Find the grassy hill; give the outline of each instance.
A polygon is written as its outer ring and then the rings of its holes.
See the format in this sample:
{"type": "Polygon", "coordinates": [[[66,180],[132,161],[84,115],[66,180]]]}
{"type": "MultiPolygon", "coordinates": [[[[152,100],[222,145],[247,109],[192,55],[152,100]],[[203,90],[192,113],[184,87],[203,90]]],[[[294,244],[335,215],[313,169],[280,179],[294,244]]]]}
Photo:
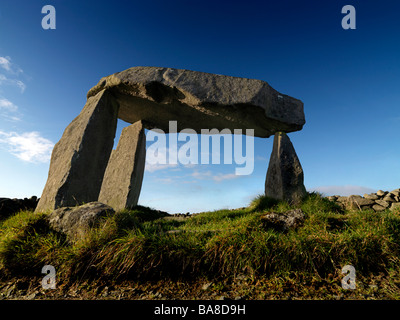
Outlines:
{"type": "Polygon", "coordinates": [[[100,227],[89,231],[85,237],[73,242],[69,241],[65,235],[51,229],[46,218],[47,214],[23,211],[0,222],[0,297],[87,299],[117,298],[138,299],[217,299],[222,297],[233,299],[372,299],[400,299],[400,211],[344,211],[338,206],[313,192],[299,206],[307,216],[301,228],[284,233],[271,228],[266,228],[260,217],[269,212],[284,212],[295,207],[259,195],[247,208],[206,212],[187,217],[166,217],[158,211],[139,206],[133,210],[125,210],[105,218],[100,227]],[[41,290],[41,268],[48,264],[53,265],[57,272],[57,290],[41,290]],[[347,264],[356,268],[356,290],[345,290],[341,287],[342,269],[347,264]]]}

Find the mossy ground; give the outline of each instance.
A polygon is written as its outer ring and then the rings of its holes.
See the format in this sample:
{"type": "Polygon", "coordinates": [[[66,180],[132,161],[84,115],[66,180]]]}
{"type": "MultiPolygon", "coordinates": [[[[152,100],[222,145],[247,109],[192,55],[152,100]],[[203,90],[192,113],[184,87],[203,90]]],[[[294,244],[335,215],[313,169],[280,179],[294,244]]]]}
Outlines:
{"type": "Polygon", "coordinates": [[[165,218],[154,210],[139,206],[133,210],[124,210],[106,218],[99,228],[90,230],[84,238],[72,243],[62,234],[51,229],[47,222],[46,213],[21,212],[0,222],[0,270],[1,276],[0,295],[6,298],[19,297],[78,299],[216,299],[221,298],[237,299],[400,299],[400,211],[344,211],[318,194],[308,194],[300,206],[307,217],[303,226],[285,233],[263,228],[260,217],[269,211],[282,212],[295,208],[284,202],[278,202],[262,196],[256,198],[249,207],[233,210],[222,210],[201,213],[188,218],[165,218]],[[54,266],[57,272],[57,290],[41,289],[41,268],[48,264],[54,266]],[[345,290],[341,287],[342,267],[350,264],[356,268],[356,290],[345,290]]]}

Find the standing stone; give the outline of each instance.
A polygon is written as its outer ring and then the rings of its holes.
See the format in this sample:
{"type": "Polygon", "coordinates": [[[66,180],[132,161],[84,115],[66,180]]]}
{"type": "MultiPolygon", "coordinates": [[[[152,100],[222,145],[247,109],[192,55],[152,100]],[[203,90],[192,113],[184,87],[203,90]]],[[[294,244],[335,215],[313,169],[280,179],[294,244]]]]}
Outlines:
{"type": "Polygon", "coordinates": [[[103,90],[88,99],[82,111],[66,128],[61,139],[55,146],[52,153],[48,179],[35,212],[56,209],[60,207],[74,206],[93,201],[97,201],[104,173],[113,145],[117,125],[118,105],[111,94],[103,90]]]}
{"type": "Polygon", "coordinates": [[[266,178],[265,187],[265,195],[269,197],[281,200],[285,200],[294,204],[299,203],[306,194],[306,190],[304,184],[304,175],[301,165],[294,148],[287,134],[282,132],[279,132],[275,134],[272,152],[266,178]]]}
{"type": "Polygon", "coordinates": [[[146,141],[143,123],[139,121],[123,129],[117,148],[112,153],[104,177],[99,197],[99,201],[112,207],[116,210],[120,210],[126,208],[130,208],[137,205],[142,183],[144,173],[146,149],[146,141]]]}

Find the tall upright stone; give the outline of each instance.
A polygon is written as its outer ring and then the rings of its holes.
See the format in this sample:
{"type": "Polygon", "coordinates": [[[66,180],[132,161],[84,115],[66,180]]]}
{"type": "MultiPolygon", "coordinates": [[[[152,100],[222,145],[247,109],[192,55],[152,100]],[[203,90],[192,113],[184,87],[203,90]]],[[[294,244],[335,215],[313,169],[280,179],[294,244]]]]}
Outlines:
{"type": "Polygon", "coordinates": [[[118,104],[110,93],[103,90],[88,99],[82,111],[66,128],[60,140],[53,149],[47,182],[35,212],[55,209],[60,207],[73,206],[93,201],[97,201],[104,174],[113,145],[116,130],[118,113],[118,104]]]}
{"type": "Polygon", "coordinates": [[[275,133],[272,153],[271,155],[265,183],[265,195],[269,197],[281,200],[285,200],[294,204],[299,203],[306,194],[306,190],[304,184],[304,177],[303,170],[294,148],[287,134],[282,132],[275,133]]]}
{"type": "Polygon", "coordinates": [[[122,130],[121,136],[116,150],[113,150],[105,173],[98,201],[106,204],[114,208],[114,210],[120,210],[126,208],[131,208],[137,204],[141,189],[145,166],[146,144],[146,138],[142,121],[138,121],[122,130]]]}

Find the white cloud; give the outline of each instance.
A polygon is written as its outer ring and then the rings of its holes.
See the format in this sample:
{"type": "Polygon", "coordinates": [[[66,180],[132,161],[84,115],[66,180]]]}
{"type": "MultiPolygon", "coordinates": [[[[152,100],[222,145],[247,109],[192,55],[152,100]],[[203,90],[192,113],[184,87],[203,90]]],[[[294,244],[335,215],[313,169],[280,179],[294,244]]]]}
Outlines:
{"type": "Polygon", "coordinates": [[[172,178],[159,178],[155,179],[159,182],[160,182],[164,184],[171,184],[175,182],[176,181],[172,178]]]}
{"type": "Polygon", "coordinates": [[[10,58],[8,57],[0,57],[0,67],[1,67],[7,71],[11,71],[11,65],[10,58]]]}
{"type": "Polygon", "coordinates": [[[268,162],[270,160],[265,157],[257,155],[254,159],[256,161],[268,162]]]}
{"type": "Polygon", "coordinates": [[[17,122],[21,121],[21,118],[19,116],[13,115],[6,113],[0,113],[0,117],[4,120],[11,122],[17,122]]]}
{"type": "Polygon", "coordinates": [[[9,85],[16,86],[20,89],[22,94],[25,91],[26,87],[25,83],[22,81],[18,79],[14,79],[16,76],[17,78],[19,74],[23,73],[23,70],[11,62],[11,58],[9,57],[0,57],[0,68],[4,69],[6,72],[7,76],[3,74],[0,74],[0,85],[9,85]],[[13,78],[8,77],[11,75],[13,78]]]}
{"type": "Polygon", "coordinates": [[[232,174],[218,174],[213,176],[213,180],[217,182],[222,182],[220,181],[235,179],[240,177],[240,175],[232,174]]]}
{"type": "Polygon", "coordinates": [[[196,179],[203,180],[213,180],[217,182],[221,182],[221,181],[233,179],[238,178],[241,176],[232,173],[230,174],[221,174],[223,173],[214,174],[210,171],[201,172],[197,171],[195,171],[190,175],[196,179]]]}
{"type": "Polygon", "coordinates": [[[0,110],[6,110],[4,111],[14,112],[18,110],[18,107],[10,101],[7,99],[4,98],[0,99],[0,110]]]}
{"type": "Polygon", "coordinates": [[[190,175],[196,179],[204,180],[205,179],[211,179],[209,178],[213,176],[212,175],[211,171],[202,172],[196,171],[195,171],[190,175]]]}
{"type": "Polygon", "coordinates": [[[161,147],[156,151],[158,151],[158,155],[153,152],[146,152],[146,154],[145,171],[152,172],[153,172],[170,168],[174,168],[178,167],[178,164],[176,164],[162,163],[165,161],[167,162],[169,158],[169,148],[165,147],[161,147]]]}
{"type": "Polygon", "coordinates": [[[146,161],[145,166],[145,171],[152,172],[159,171],[157,170],[162,170],[170,168],[173,168],[179,166],[176,164],[152,164],[146,161]]]}
{"type": "Polygon", "coordinates": [[[309,191],[316,191],[322,193],[327,196],[334,195],[346,196],[353,195],[362,195],[366,193],[372,193],[378,191],[367,187],[351,185],[344,185],[342,186],[321,186],[313,188],[309,191]]]}
{"type": "Polygon", "coordinates": [[[23,81],[17,80],[10,80],[12,84],[13,84],[19,87],[21,91],[22,94],[25,91],[26,87],[25,83],[21,82],[23,81]]]}
{"type": "Polygon", "coordinates": [[[7,99],[5,98],[1,98],[0,96],[0,119],[5,120],[13,122],[19,121],[21,120],[20,115],[18,111],[18,107],[13,103],[7,99]]]}
{"type": "Polygon", "coordinates": [[[8,57],[0,57],[0,67],[2,68],[9,73],[14,74],[24,73],[23,72],[23,70],[19,67],[13,63],[11,62],[11,58],[7,56],[8,57]]]}
{"type": "Polygon", "coordinates": [[[25,83],[19,80],[15,79],[11,79],[2,74],[0,74],[0,85],[4,85],[2,84],[16,86],[21,90],[21,94],[22,93],[25,91],[26,87],[25,83]]]}
{"type": "Polygon", "coordinates": [[[54,145],[51,141],[40,136],[39,132],[27,132],[20,134],[13,132],[8,133],[6,132],[0,131],[0,144],[3,144],[9,152],[21,160],[28,162],[37,163],[45,163],[50,160],[51,152],[54,146],[54,145]]]}

